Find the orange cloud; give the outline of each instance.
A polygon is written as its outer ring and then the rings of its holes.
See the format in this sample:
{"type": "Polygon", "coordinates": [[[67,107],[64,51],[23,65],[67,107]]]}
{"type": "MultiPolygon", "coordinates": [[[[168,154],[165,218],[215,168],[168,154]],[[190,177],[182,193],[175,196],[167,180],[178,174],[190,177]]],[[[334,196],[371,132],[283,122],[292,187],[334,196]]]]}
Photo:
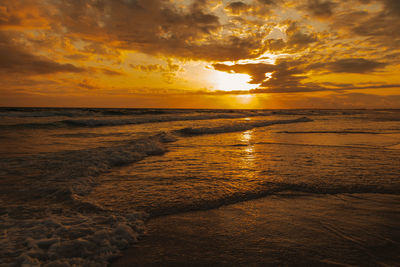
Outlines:
{"type": "MultiPolygon", "coordinates": [[[[125,0],[38,1],[30,0],[5,1],[0,6],[0,77],[4,80],[3,92],[30,93],[34,94],[83,95],[92,89],[98,94],[137,92],[141,90],[148,95],[193,95],[192,104],[196,103],[195,96],[238,94],[293,94],[300,99],[308,94],[326,92],[345,93],[360,93],[356,90],[370,90],[368,97],[360,96],[370,106],[369,97],[390,90],[391,94],[399,89],[400,79],[400,9],[397,0],[353,0],[345,1],[323,0],[271,0],[213,1],[125,0]],[[250,85],[260,87],[249,91],[219,92],[212,91],[212,71],[247,74],[251,77],[250,85]],[[270,33],[279,29],[279,36],[270,33]],[[25,84],[21,83],[21,77],[25,77],[25,84]],[[266,63],[266,56],[272,59],[266,63]]],[[[319,97],[314,100],[324,103],[319,97]]]]}

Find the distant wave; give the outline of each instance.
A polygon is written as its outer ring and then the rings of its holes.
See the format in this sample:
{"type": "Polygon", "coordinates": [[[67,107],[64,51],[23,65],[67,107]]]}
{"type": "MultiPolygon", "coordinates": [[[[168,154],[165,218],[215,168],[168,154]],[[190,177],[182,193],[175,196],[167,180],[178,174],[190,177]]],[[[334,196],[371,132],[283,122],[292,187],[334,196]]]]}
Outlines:
{"type": "Polygon", "coordinates": [[[185,114],[187,115],[199,113],[206,114],[223,114],[244,113],[248,114],[255,113],[271,113],[270,111],[258,110],[231,110],[219,109],[215,110],[199,109],[153,109],[115,108],[116,109],[110,108],[4,108],[0,107],[0,117],[19,117],[23,118],[28,117],[84,117],[88,116],[93,117],[111,117],[120,116],[155,115],[181,114],[185,114]]]}
{"type": "Polygon", "coordinates": [[[250,117],[259,116],[266,116],[271,114],[269,113],[234,113],[230,114],[219,113],[215,114],[203,114],[183,115],[155,116],[118,119],[117,118],[109,119],[75,119],[63,120],[51,122],[25,123],[8,125],[4,125],[0,126],[0,127],[5,128],[54,128],[77,127],[93,127],[116,126],[129,125],[151,123],[157,123],[175,121],[207,120],[212,119],[229,119],[250,117]]]}
{"type": "Polygon", "coordinates": [[[277,133],[295,134],[321,134],[325,133],[340,134],[382,134],[382,132],[363,131],[348,131],[344,130],[342,131],[280,131],[277,133]]]}
{"type": "MultiPolygon", "coordinates": [[[[57,137],[76,138],[94,138],[101,137],[120,136],[128,136],[131,134],[127,133],[120,132],[108,133],[91,133],[80,132],[76,133],[58,134],[51,135],[57,137]]],[[[0,137],[1,139],[1,135],[0,137]]]]}
{"type": "Polygon", "coordinates": [[[209,134],[224,133],[244,131],[249,130],[253,128],[262,127],[278,124],[285,124],[305,122],[310,122],[314,120],[306,117],[290,120],[276,120],[262,121],[238,122],[227,125],[220,126],[214,127],[206,127],[194,128],[190,127],[181,129],[176,132],[182,135],[198,135],[209,134]]]}
{"type": "Polygon", "coordinates": [[[0,108],[0,117],[22,117],[20,118],[29,117],[73,117],[96,116],[115,116],[138,115],[155,115],[175,113],[181,113],[184,111],[176,110],[148,109],[101,109],[79,108],[0,108]]]}
{"type": "Polygon", "coordinates": [[[240,113],[245,114],[265,114],[267,113],[271,115],[300,115],[298,116],[321,115],[333,116],[342,115],[349,115],[376,114],[378,113],[383,114],[378,119],[398,120],[399,110],[392,109],[386,110],[356,110],[315,109],[277,110],[273,110],[221,109],[162,109],[140,108],[32,108],[0,107],[0,117],[22,117],[20,118],[29,117],[83,117],[88,116],[92,117],[107,116],[113,117],[118,116],[153,115],[184,114],[188,115],[197,113],[210,114],[236,114],[240,113]]]}

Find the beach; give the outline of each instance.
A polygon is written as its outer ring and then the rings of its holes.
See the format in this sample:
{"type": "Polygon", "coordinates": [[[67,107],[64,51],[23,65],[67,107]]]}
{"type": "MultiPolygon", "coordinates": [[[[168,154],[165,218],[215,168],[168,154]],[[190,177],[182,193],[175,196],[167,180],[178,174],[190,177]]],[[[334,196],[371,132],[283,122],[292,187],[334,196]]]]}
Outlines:
{"type": "Polygon", "coordinates": [[[138,244],[124,252],[122,257],[113,262],[112,266],[314,266],[396,266],[400,260],[399,251],[400,231],[398,225],[400,217],[400,197],[396,195],[368,194],[346,194],[330,195],[302,194],[291,192],[284,192],[276,195],[231,205],[212,210],[184,213],[157,218],[149,221],[147,234],[138,244]]]}
{"type": "Polygon", "coordinates": [[[110,109],[3,108],[0,112],[0,182],[1,264],[5,266],[31,266],[59,264],[64,266],[197,265],[380,265],[393,266],[398,261],[399,235],[400,149],[400,112],[396,110],[256,110],[110,109]]]}

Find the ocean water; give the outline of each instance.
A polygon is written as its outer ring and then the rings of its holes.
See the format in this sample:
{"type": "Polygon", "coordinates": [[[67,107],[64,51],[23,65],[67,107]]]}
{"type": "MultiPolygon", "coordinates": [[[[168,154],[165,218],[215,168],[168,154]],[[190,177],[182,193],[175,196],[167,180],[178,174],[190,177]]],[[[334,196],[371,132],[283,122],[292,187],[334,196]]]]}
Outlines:
{"type": "MultiPolygon", "coordinates": [[[[146,230],[146,219],[188,211],[207,210],[270,196],[279,197],[284,191],[328,197],[343,194],[375,194],[398,197],[400,190],[400,110],[233,110],[111,109],[0,108],[0,230],[0,263],[8,266],[57,264],[95,266],[105,266],[125,249],[135,243],[146,230]]],[[[393,202],[393,207],[385,207],[398,213],[398,203],[393,202]]]]}

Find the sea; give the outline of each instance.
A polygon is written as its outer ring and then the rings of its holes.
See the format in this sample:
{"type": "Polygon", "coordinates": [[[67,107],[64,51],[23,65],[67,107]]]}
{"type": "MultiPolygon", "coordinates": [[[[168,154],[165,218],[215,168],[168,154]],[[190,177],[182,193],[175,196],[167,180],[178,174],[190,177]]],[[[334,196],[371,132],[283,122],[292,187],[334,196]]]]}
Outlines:
{"type": "MultiPolygon", "coordinates": [[[[0,266],[106,266],[146,236],[147,222],[157,218],[196,211],[206,212],[254,200],[272,197],[277,204],[289,194],[318,196],[315,201],[309,201],[307,205],[320,205],[322,201],[330,201],[337,196],[356,197],[361,210],[371,204],[371,199],[385,199],[384,208],[400,219],[400,110],[302,110],[146,109],[104,108],[0,108],[0,266]]],[[[386,238],[387,246],[398,251],[400,223],[391,226],[390,233],[386,238]]]]}

